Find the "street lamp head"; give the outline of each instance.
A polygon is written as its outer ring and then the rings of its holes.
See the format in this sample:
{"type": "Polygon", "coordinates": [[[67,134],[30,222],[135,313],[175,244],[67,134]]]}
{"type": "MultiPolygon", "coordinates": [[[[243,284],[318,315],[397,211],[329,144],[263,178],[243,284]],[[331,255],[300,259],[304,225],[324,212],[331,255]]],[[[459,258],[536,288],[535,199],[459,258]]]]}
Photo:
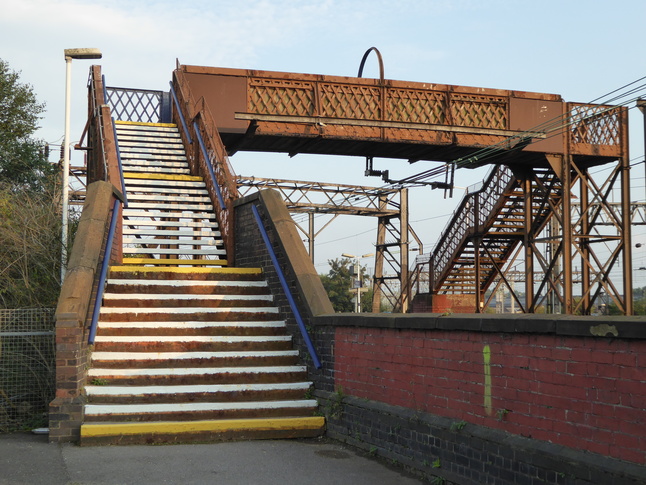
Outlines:
{"type": "Polygon", "coordinates": [[[95,48],[74,48],[70,49],[65,49],[64,52],[65,58],[76,59],[98,59],[102,58],[102,54],[99,49],[95,48]]]}
{"type": "Polygon", "coordinates": [[[354,259],[355,259],[356,256],[345,253],[342,253],[342,256],[347,258],[354,259]]]}

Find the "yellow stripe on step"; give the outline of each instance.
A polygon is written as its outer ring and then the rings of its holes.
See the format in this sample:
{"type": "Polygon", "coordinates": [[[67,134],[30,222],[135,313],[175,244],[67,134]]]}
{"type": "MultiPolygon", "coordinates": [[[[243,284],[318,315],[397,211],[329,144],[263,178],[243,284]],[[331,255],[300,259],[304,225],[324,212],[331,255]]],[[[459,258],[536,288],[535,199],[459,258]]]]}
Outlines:
{"type": "Polygon", "coordinates": [[[117,120],[116,119],[115,124],[126,125],[146,126],[159,127],[164,127],[173,128],[177,127],[177,125],[173,123],[160,123],[138,122],[117,120]]]}
{"type": "Polygon", "coordinates": [[[224,267],[161,267],[139,266],[131,265],[133,266],[111,266],[109,271],[120,272],[167,272],[183,274],[198,273],[205,274],[203,273],[247,274],[261,274],[262,270],[259,268],[246,268],[224,267]]]}
{"type": "Polygon", "coordinates": [[[182,265],[186,266],[188,265],[211,266],[228,266],[228,260],[212,259],[189,259],[169,258],[165,259],[143,258],[123,258],[122,263],[125,265],[154,265],[158,266],[167,265],[182,265]]]}
{"type": "Polygon", "coordinates": [[[164,434],[235,431],[260,430],[320,429],[325,425],[325,419],[321,415],[312,417],[292,418],[248,419],[239,419],[208,421],[199,421],[185,422],[181,421],[159,422],[146,422],[95,424],[82,424],[81,429],[81,437],[91,437],[148,434],[164,434]]]}
{"type": "Polygon", "coordinates": [[[199,176],[181,175],[168,174],[154,173],[144,173],[128,172],[124,172],[124,178],[133,179],[163,180],[182,181],[200,182],[203,181],[203,178],[199,176]]]}

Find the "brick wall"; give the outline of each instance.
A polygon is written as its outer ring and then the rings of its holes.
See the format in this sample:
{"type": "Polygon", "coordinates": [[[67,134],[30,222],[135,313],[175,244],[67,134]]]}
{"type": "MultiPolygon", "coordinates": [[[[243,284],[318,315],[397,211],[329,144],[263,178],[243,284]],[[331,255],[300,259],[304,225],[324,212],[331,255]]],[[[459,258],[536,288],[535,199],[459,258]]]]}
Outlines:
{"type": "Polygon", "coordinates": [[[308,368],[322,412],[326,415],[328,436],[348,443],[369,453],[403,465],[425,477],[446,480],[440,483],[513,485],[521,483],[612,485],[646,483],[646,328],[646,320],[632,317],[595,318],[528,315],[342,314],[312,312],[306,286],[299,284],[298,262],[291,261],[272,221],[272,210],[265,207],[261,196],[249,196],[236,205],[236,260],[239,265],[263,267],[273,293],[308,368]],[[250,205],[256,203],[323,365],[322,370],[313,367],[251,213],[250,205]]]}
{"type": "Polygon", "coordinates": [[[646,341],[615,340],[548,335],[476,333],[456,331],[433,331],[351,328],[336,328],[335,384],[354,396],[378,401],[484,426],[638,463],[646,463],[646,345],[646,341]]]}
{"type": "Polygon", "coordinates": [[[646,483],[646,370],[646,322],[635,317],[620,317],[600,323],[598,319],[563,317],[464,315],[427,315],[345,315],[325,316],[315,319],[315,326],[333,328],[333,360],[335,392],[317,392],[325,407],[329,435],[402,463],[425,474],[435,475],[460,483],[646,483]],[[443,468],[433,468],[432,463],[439,459],[443,468]],[[520,442],[525,452],[517,451],[520,442]]]}

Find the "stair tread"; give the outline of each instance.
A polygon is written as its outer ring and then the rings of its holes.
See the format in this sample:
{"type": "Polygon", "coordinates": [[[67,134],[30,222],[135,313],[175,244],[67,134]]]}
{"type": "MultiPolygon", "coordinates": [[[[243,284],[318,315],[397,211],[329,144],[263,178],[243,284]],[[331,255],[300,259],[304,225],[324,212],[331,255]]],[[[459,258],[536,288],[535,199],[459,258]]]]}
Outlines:
{"type": "Polygon", "coordinates": [[[220,374],[255,374],[290,373],[300,373],[306,371],[306,366],[294,365],[292,366],[264,366],[242,367],[186,367],[180,368],[176,367],[168,368],[130,368],[126,369],[94,368],[89,369],[88,376],[114,376],[127,377],[150,376],[178,376],[197,375],[220,374]]]}
{"type": "Polygon", "coordinates": [[[281,383],[252,383],[230,384],[160,385],[151,385],[147,386],[135,385],[122,386],[114,385],[109,385],[101,386],[91,385],[85,386],[86,392],[88,396],[108,396],[158,394],[175,394],[206,393],[226,393],[244,391],[299,390],[307,390],[313,384],[310,382],[283,382],[281,383]]]}
{"type": "Polygon", "coordinates": [[[157,403],[137,404],[85,404],[85,415],[110,414],[138,414],[172,412],[245,409],[249,410],[264,409],[291,408],[316,408],[318,404],[316,400],[305,400],[277,401],[228,402],[157,403]]]}
{"type": "Polygon", "coordinates": [[[154,360],[188,360],[205,359],[205,360],[236,357],[243,358],[266,357],[291,356],[298,356],[298,350],[256,350],[254,351],[215,351],[211,352],[203,351],[181,352],[142,352],[96,351],[92,353],[92,361],[138,360],[141,361],[154,360]]]}

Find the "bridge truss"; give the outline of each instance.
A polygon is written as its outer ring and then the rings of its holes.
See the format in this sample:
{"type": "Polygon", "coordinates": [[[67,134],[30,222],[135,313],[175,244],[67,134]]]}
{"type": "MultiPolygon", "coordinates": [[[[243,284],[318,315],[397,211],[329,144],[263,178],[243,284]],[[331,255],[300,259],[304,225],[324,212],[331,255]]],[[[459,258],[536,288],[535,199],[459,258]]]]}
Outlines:
{"type": "Polygon", "coordinates": [[[314,263],[315,238],[340,215],[366,216],[377,218],[373,287],[373,312],[379,312],[382,299],[386,299],[395,311],[406,312],[410,303],[411,289],[409,282],[409,238],[413,237],[419,246],[419,250],[423,251],[422,243],[410,225],[408,219],[408,189],[393,189],[341,184],[238,176],[237,181],[239,194],[243,196],[255,190],[274,189],[279,191],[291,214],[307,214],[307,226],[296,223],[297,228],[307,237],[309,255],[314,263]],[[333,216],[322,227],[316,230],[315,217],[319,215],[329,215],[333,216]]]}

